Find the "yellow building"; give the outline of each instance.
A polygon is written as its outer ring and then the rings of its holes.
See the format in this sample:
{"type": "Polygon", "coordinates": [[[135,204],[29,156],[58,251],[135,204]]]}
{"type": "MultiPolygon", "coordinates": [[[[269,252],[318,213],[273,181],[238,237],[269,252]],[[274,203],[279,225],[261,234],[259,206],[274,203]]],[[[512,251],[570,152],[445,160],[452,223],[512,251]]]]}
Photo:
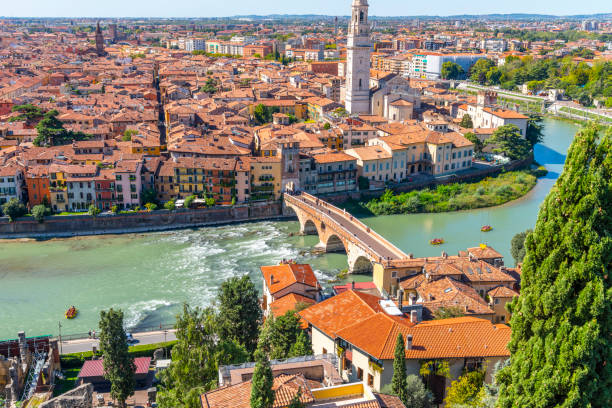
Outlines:
{"type": "Polygon", "coordinates": [[[280,200],[282,191],[281,184],[282,170],[281,161],[281,157],[277,156],[267,157],[254,157],[250,159],[251,181],[251,200],[255,201],[260,200],[280,200]]]}

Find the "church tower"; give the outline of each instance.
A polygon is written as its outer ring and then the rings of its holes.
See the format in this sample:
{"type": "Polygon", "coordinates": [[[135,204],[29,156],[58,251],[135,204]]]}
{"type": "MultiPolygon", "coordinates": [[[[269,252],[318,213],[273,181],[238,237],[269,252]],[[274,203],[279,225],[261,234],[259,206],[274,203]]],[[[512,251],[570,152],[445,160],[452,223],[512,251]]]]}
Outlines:
{"type": "Polygon", "coordinates": [[[346,88],[345,103],[347,111],[352,114],[358,114],[369,113],[370,109],[370,93],[369,89],[370,69],[370,53],[371,49],[370,36],[370,29],[368,19],[368,12],[369,6],[367,0],[353,0],[352,7],[352,15],[348,33],[347,44],[347,55],[346,88]]]}
{"type": "Polygon", "coordinates": [[[104,47],[104,39],[100,26],[100,22],[98,21],[96,30],[95,35],[96,48],[96,52],[98,56],[102,56],[106,55],[104,47]]]}

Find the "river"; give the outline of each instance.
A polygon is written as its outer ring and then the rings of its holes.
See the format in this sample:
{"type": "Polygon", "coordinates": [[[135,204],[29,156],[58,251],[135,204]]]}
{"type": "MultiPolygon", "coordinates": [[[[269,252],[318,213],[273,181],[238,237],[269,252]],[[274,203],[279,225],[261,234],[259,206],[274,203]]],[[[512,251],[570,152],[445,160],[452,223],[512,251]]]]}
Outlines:
{"type": "MultiPolygon", "coordinates": [[[[18,331],[25,330],[28,336],[58,334],[58,322],[62,324],[62,333],[81,333],[96,328],[100,311],[111,307],[124,309],[128,325],[144,327],[172,322],[183,302],[203,306],[211,305],[220,284],[227,278],[249,273],[260,289],[262,282],[258,266],[276,264],[283,259],[294,259],[312,265],[324,286],[340,270],[346,268],[346,256],[341,254],[312,255],[308,252],[318,241],[317,237],[292,235],[300,229],[297,222],[264,222],[158,233],[33,241],[0,241],[0,338],[15,338],[18,331]],[[64,320],[63,314],[72,304],[79,308],[79,316],[73,321],[64,320]]],[[[510,241],[513,235],[534,226],[540,205],[562,170],[566,152],[578,127],[570,123],[546,119],[545,124],[545,141],[535,149],[536,160],[549,169],[549,174],[524,198],[500,207],[454,213],[386,216],[367,218],[362,220],[407,253],[413,253],[416,257],[439,255],[443,250],[452,254],[471,246],[487,243],[503,254],[509,266],[513,263],[510,253],[510,241]],[[431,238],[445,238],[446,244],[440,247],[433,247],[428,243],[431,238]],[[480,233],[480,226],[491,224],[495,229],[488,233],[480,233]]],[[[369,276],[354,276],[354,280],[370,280],[369,276]]]]}

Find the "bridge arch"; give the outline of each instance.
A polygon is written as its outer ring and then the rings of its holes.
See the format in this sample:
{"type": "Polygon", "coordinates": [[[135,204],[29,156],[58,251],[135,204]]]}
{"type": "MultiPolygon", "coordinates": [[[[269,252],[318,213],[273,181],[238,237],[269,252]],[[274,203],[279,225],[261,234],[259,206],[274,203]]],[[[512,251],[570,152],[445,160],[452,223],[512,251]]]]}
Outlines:
{"type": "Polygon", "coordinates": [[[302,234],[307,235],[318,235],[318,230],[314,221],[310,219],[306,219],[303,225],[300,226],[301,232],[302,234]]]}
{"type": "Polygon", "coordinates": [[[373,265],[371,260],[366,256],[360,254],[349,266],[349,270],[353,273],[362,273],[364,274],[373,272],[373,265]]]}
{"type": "MultiPolygon", "coordinates": [[[[331,233],[327,238],[327,239],[324,243],[324,247],[326,252],[348,252],[345,245],[338,235],[331,233]]],[[[323,237],[321,237],[321,242],[323,242],[323,237]]]]}

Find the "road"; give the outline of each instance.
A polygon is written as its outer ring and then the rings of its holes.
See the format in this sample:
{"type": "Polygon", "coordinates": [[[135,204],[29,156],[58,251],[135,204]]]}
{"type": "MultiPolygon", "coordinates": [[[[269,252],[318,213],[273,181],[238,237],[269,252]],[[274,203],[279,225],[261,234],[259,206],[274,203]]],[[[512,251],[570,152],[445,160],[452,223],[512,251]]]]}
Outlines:
{"type": "Polygon", "coordinates": [[[331,218],[334,222],[342,227],[368,247],[379,257],[387,259],[396,259],[400,258],[395,250],[390,247],[376,235],[363,229],[360,224],[351,221],[352,216],[348,213],[344,215],[331,210],[331,205],[322,200],[314,200],[307,196],[293,196],[293,197],[313,207],[322,214],[324,214],[331,218]]]}
{"type": "MultiPolygon", "coordinates": [[[[175,330],[169,330],[165,332],[161,331],[138,333],[133,333],[133,337],[139,342],[135,345],[144,345],[153,344],[176,340],[175,330]]],[[[63,354],[67,354],[81,352],[92,351],[94,346],[99,349],[99,339],[79,339],[77,340],[62,341],[60,352],[63,354]]]]}

